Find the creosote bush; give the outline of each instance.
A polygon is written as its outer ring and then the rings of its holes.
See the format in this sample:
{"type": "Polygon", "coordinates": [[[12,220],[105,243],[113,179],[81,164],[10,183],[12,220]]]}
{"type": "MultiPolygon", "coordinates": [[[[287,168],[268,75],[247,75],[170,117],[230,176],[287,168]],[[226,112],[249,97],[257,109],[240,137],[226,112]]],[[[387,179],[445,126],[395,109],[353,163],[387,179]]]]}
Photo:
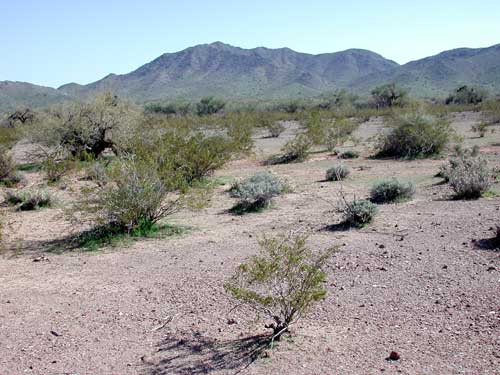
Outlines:
{"type": "Polygon", "coordinates": [[[486,160],[480,156],[473,156],[467,153],[464,153],[449,160],[449,166],[442,168],[442,171],[455,193],[456,197],[460,199],[478,199],[482,194],[488,190],[492,183],[491,172],[488,167],[486,160]]]}
{"type": "Polygon", "coordinates": [[[258,172],[254,175],[234,185],[230,190],[231,196],[239,200],[238,207],[236,208],[243,210],[256,210],[268,206],[274,197],[282,194],[287,191],[288,187],[287,183],[283,179],[268,171],[258,172]]]}
{"type": "Polygon", "coordinates": [[[431,156],[440,153],[449,142],[454,134],[454,133],[448,121],[416,112],[394,117],[392,120],[391,130],[387,133],[379,136],[377,147],[378,151],[378,156],[386,156],[404,158],[414,158],[431,156]]]}
{"type": "Polygon", "coordinates": [[[315,253],[308,249],[306,245],[306,236],[302,235],[292,236],[281,235],[273,238],[263,238],[259,243],[261,250],[260,255],[252,257],[246,262],[239,266],[234,276],[225,283],[225,290],[238,301],[274,321],[273,328],[273,339],[279,340],[281,335],[289,330],[290,326],[305,315],[317,301],[324,299],[327,293],[324,284],[327,276],[324,269],[335,249],[329,249],[315,253]]]}
{"type": "Polygon", "coordinates": [[[326,173],[326,179],[329,181],[339,181],[343,180],[350,174],[350,170],[349,169],[346,165],[342,164],[338,164],[328,169],[326,173]]]}
{"type": "Polygon", "coordinates": [[[35,190],[30,190],[26,189],[19,191],[8,191],[6,194],[6,201],[10,204],[16,206],[17,210],[24,211],[36,210],[38,209],[51,207],[54,203],[54,199],[52,195],[47,191],[35,190]]]}
{"type": "Polygon", "coordinates": [[[345,223],[351,226],[357,227],[361,227],[371,222],[378,211],[377,206],[373,203],[367,200],[354,200],[349,202],[344,199],[341,203],[340,210],[343,214],[345,223]]]}
{"type": "Polygon", "coordinates": [[[299,134],[294,138],[286,143],[281,150],[282,154],[278,156],[271,159],[270,164],[276,164],[298,162],[304,161],[308,158],[312,145],[311,140],[304,134],[299,134]]]}
{"type": "Polygon", "coordinates": [[[406,182],[400,181],[396,178],[392,178],[377,182],[371,189],[370,194],[370,200],[375,203],[381,203],[400,202],[411,199],[415,193],[415,186],[411,181],[406,182]]]}
{"type": "Polygon", "coordinates": [[[226,104],[225,102],[219,99],[212,97],[206,97],[201,99],[199,103],[196,104],[196,111],[199,116],[215,114],[223,110],[226,104]]]}

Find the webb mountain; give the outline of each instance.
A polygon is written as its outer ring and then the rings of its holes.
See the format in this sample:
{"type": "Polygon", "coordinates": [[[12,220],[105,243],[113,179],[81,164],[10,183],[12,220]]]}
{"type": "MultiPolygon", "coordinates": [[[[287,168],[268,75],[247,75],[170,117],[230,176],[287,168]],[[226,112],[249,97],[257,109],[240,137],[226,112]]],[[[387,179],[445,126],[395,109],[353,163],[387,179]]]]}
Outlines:
{"type": "Polygon", "coordinates": [[[76,98],[83,98],[96,92],[109,91],[142,102],[154,100],[181,98],[196,100],[203,96],[212,95],[228,99],[309,97],[328,91],[344,88],[360,94],[368,94],[373,87],[389,82],[395,82],[409,89],[412,95],[425,97],[444,96],[459,85],[464,84],[482,86],[494,94],[500,93],[500,44],[488,48],[472,49],[465,48],[453,50],[402,65],[367,50],[351,49],[340,52],[315,55],[296,52],[288,48],[274,49],[263,48],[243,49],[218,42],[195,46],[176,53],[167,53],[130,73],[121,75],[111,74],[89,85],[68,84],[55,89],[17,82],[0,82],[0,109],[7,109],[22,105],[40,106],[76,98]]]}
{"type": "Polygon", "coordinates": [[[217,42],[212,44],[195,46],[180,52],[165,54],[151,62],[128,74],[122,75],[110,75],[97,82],[84,86],[73,84],[62,86],[59,90],[70,95],[80,96],[98,91],[109,90],[123,96],[127,96],[139,100],[148,100],[172,97],[199,98],[203,96],[212,95],[227,98],[312,96],[335,87],[346,87],[350,82],[367,74],[382,72],[397,66],[395,62],[385,59],[381,56],[369,51],[355,49],[329,54],[313,55],[295,52],[287,48],[277,49],[258,48],[247,50],[217,42]]]}

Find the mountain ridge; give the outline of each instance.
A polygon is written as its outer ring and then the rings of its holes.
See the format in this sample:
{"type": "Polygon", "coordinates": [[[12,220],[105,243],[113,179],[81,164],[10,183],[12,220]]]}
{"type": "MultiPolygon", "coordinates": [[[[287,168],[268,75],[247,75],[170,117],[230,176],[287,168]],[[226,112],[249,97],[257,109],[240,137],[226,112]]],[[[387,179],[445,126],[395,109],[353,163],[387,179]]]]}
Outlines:
{"type": "Polygon", "coordinates": [[[330,53],[310,54],[295,51],[287,47],[275,48],[259,47],[248,49],[233,46],[218,41],[213,43],[196,45],[177,52],[166,53],[126,74],[109,74],[97,81],[83,85],[74,82],[62,85],[56,89],[23,82],[7,81],[0,82],[0,109],[10,109],[20,105],[41,106],[48,105],[71,99],[82,99],[102,91],[110,91],[138,102],[181,98],[196,100],[204,96],[212,95],[227,99],[272,98],[291,98],[316,96],[326,91],[345,89],[366,96],[373,87],[389,82],[394,82],[410,90],[411,95],[423,97],[444,96],[460,84],[483,86],[494,94],[500,93],[500,44],[484,48],[458,48],[446,51],[401,65],[372,51],[356,48],[330,53]]]}

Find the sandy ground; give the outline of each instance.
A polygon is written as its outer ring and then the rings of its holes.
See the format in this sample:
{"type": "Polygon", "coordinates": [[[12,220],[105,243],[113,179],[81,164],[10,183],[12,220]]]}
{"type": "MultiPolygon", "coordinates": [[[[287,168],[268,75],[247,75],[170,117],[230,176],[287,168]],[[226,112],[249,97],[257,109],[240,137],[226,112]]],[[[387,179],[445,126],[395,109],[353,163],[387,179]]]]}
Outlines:
{"type": "MultiPolygon", "coordinates": [[[[92,252],[70,251],[58,254],[44,252],[44,244],[80,230],[64,218],[63,207],[20,213],[4,207],[4,248],[0,263],[0,375],[35,374],[308,374],[500,374],[500,253],[487,245],[500,221],[500,200],[499,196],[472,201],[453,201],[449,188],[433,177],[444,160],[394,161],[367,159],[370,152],[367,139],[383,126],[380,119],[373,119],[357,131],[363,141],[355,147],[363,153],[360,159],[346,161],[353,173],[342,186],[348,196],[365,197],[373,181],[390,175],[414,180],[419,190],[410,203],[383,205],[374,223],[360,230],[334,230],[341,218],[335,210],[340,183],[323,182],[325,170],[335,162],[334,156],[318,152],[306,163],[276,166],[271,169],[292,181],[295,191],[277,199],[271,210],[237,217],[227,211],[235,202],[225,193],[230,184],[218,187],[208,208],[196,212],[184,211],[168,221],[191,229],[181,236],[146,240],[126,246],[92,252]],[[242,308],[233,310],[234,304],[223,291],[223,284],[242,260],[258,251],[257,238],[264,233],[274,233],[290,229],[307,231],[312,249],[338,245],[340,249],[328,266],[328,297],[292,329],[292,333],[271,351],[261,349],[264,322],[242,308]],[[392,350],[401,354],[398,361],[386,360],[392,350]]],[[[278,149],[295,131],[293,125],[280,140],[258,138],[255,158],[232,162],[216,175],[226,182],[266,168],[258,160],[278,149]]],[[[454,124],[469,144],[480,144],[493,165],[500,166],[499,132],[480,139],[469,133],[470,124],[479,119],[475,113],[453,115],[454,124]]],[[[73,193],[70,187],[56,191],[62,202],[71,199],[73,193]]],[[[38,173],[25,174],[29,184],[41,184],[38,173]]],[[[498,182],[492,190],[500,192],[498,182]]]]}

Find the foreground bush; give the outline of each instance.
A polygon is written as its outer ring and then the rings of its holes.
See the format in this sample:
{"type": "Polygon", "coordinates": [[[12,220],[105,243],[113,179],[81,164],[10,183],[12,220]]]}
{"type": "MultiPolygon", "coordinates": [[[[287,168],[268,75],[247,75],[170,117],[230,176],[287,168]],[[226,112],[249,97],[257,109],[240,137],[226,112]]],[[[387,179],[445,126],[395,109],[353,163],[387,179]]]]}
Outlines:
{"type": "Polygon", "coordinates": [[[334,166],[327,170],[326,175],[326,179],[329,181],[340,181],[345,179],[350,173],[350,171],[348,167],[342,164],[339,164],[334,166]]]}
{"type": "Polygon", "coordinates": [[[454,191],[457,198],[472,199],[479,198],[482,194],[488,190],[492,183],[491,174],[487,164],[486,160],[479,156],[471,156],[467,154],[462,154],[450,160],[448,168],[443,169],[446,178],[454,191]]]}
{"type": "Polygon", "coordinates": [[[306,236],[298,236],[279,236],[275,238],[265,238],[259,241],[261,249],[260,255],[252,257],[246,262],[239,266],[236,273],[224,286],[226,291],[237,300],[257,312],[273,320],[273,339],[279,340],[280,336],[288,330],[290,326],[307,313],[315,302],[325,298],[327,292],[324,286],[327,275],[323,270],[335,249],[330,249],[320,252],[314,253],[306,247],[306,236]]]}
{"type": "Polygon", "coordinates": [[[378,156],[387,156],[405,158],[414,158],[430,156],[442,152],[445,147],[449,142],[454,134],[450,125],[447,121],[427,115],[423,115],[419,113],[411,113],[393,118],[392,129],[386,134],[382,134],[379,138],[377,146],[378,152],[378,156]]]}
{"type": "Polygon", "coordinates": [[[263,208],[269,205],[273,198],[284,193],[288,188],[285,181],[272,173],[266,171],[264,172],[259,172],[241,182],[234,185],[231,190],[231,195],[234,197],[239,199],[239,208],[249,210],[263,208]]]}
{"type": "Polygon", "coordinates": [[[367,200],[356,200],[348,202],[344,199],[341,205],[340,210],[343,214],[344,218],[344,222],[350,226],[361,227],[371,222],[378,211],[377,206],[373,203],[367,200]]]}
{"type": "Polygon", "coordinates": [[[415,193],[415,185],[411,182],[402,182],[395,178],[379,181],[373,186],[370,192],[370,200],[375,203],[380,203],[399,202],[411,199],[415,193]]]}
{"type": "Polygon", "coordinates": [[[36,210],[38,209],[51,207],[54,203],[54,199],[52,195],[46,191],[34,190],[29,190],[24,190],[14,192],[8,191],[6,196],[6,200],[9,204],[17,206],[17,210],[24,211],[36,210]]]}

